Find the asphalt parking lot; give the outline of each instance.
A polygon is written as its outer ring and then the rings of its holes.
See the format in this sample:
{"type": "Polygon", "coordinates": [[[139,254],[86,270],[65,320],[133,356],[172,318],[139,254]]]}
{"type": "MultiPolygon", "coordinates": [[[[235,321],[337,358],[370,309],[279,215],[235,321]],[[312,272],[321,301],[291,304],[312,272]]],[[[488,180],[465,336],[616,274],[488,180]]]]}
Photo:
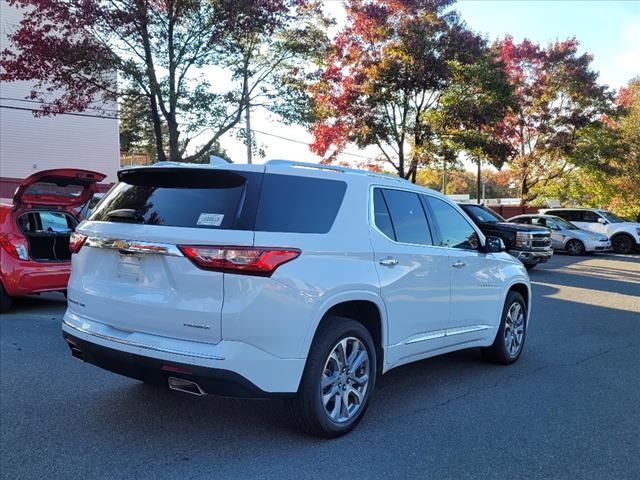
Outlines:
{"type": "Polygon", "coordinates": [[[453,479],[471,478],[640,479],[640,255],[572,257],[557,254],[550,263],[530,272],[534,294],[533,314],[525,351],[518,363],[509,367],[485,364],[475,349],[443,356],[393,370],[380,380],[372,406],[359,428],[345,437],[327,442],[302,435],[291,425],[279,401],[253,401],[206,397],[200,398],[156,388],[85,365],[71,357],[61,337],[60,320],[66,303],[60,294],[22,299],[0,321],[0,404],[1,476],[6,479],[79,478],[195,479],[258,478],[414,478],[453,479]]]}

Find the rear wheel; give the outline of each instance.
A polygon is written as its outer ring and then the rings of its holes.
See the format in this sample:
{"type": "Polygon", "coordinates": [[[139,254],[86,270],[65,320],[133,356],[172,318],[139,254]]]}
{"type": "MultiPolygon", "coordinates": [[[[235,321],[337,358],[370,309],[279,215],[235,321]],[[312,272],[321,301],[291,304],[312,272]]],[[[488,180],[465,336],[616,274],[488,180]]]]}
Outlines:
{"type": "Polygon", "coordinates": [[[9,311],[12,305],[13,299],[10,295],[8,295],[3,285],[0,282],[0,311],[1,313],[5,313],[9,311]]]}
{"type": "Polygon", "coordinates": [[[484,358],[495,363],[506,364],[510,364],[516,361],[519,357],[523,348],[526,336],[526,328],[527,308],[523,298],[520,294],[514,291],[510,291],[507,297],[504,307],[500,326],[493,344],[489,347],[483,349],[482,351],[484,358]]]}
{"type": "Polygon", "coordinates": [[[531,270],[537,266],[539,264],[537,263],[527,263],[529,264],[524,264],[524,265],[527,270],[531,270]]]}
{"type": "Polygon", "coordinates": [[[624,234],[616,235],[612,240],[612,248],[616,253],[625,254],[632,252],[634,240],[628,235],[624,234]]]}
{"type": "Polygon", "coordinates": [[[579,240],[573,239],[568,241],[565,247],[566,250],[569,255],[576,256],[580,256],[585,255],[586,250],[584,244],[579,240]]]}
{"type": "Polygon", "coordinates": [[[328,438],[341,436],[353,429],[361,420],[367,408],[375,386],[377,372],[376,351],[371,335],[363,325],[353,320],[340,317],[330,317],[319,332],[310,350],[298,395],[292,402],[292,413],[301,428],[312,435],[328,438]]]}

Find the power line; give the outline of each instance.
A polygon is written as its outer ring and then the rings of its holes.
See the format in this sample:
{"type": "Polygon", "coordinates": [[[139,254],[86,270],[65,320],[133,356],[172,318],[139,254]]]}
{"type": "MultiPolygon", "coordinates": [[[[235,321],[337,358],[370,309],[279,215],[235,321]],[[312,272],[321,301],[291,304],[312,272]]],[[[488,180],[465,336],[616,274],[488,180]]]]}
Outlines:
{"type": "MultiPolygon", "coordinates": [[[[5,100],[12,101],[35,104],[43,105],[47,103],[40,101],[21,98],[7,97],[0,97],[0,100],[5,100]]],[[[118,110],[114,109],[107,108],[91,107],[86,108],[90,110],[101,111],[116,113],[117,115],[118,110]]]]}
{"type": "MultiPolygon", "coordinates": [[[[64,112],[60,112],[55,115],[66,115],[84,117],[96,118],[105,119],[118,120],[117,116],[96,115],[90,114],[80,113],[64,112]]],[[[14,110],[34,112],[44,112],[43,110],[33,109],[32,108],[20,107],[4,105],[0,105],[0,108],[4,108],[14,110]]]]}
{"type": "MultiPolygon", "coordinates": [[[[253,128],[253,132],[287,141],[291,142],[305,145],[310,146],[311,144],[307,142],[278,135],[258,130],[254,129],[253,128]]],[[[371,161],[375,161],[376,159],[371,157],[349,152],[340,152],[339,155],[346,155],[354,157],[360,158],[371,161]]]]}
{"type": "MultiPolygon", "coordinates": [[[[263,135],[294,143],[310,146],[311,144],[308,142],[258,130],[256,129],[252,129],[253,132],[263,135]]],[[[65,112],[60,112],[55,115],[67,115],[83,117],[107,119],[119,119],[119,116],[97,115],[83,113],[65,112]]],[[[350,152],[343,151],[338,154],[371,161],[375,161],[375,158],[350,152]]],[[[5,105],[0,105],[0,108],[33,112],[43,112],[43,110],[5,105]]],[[[41,102],[25,99],[21,99],[6,97],[0,97],[0,100],[19,101],[27,103],[32,103],[43,104],[41,102]]],[[[97,107],[91,109],[101,111],[97,107]]],[[[108,111],[117,112],[114,110],[106,109],[108,111]]],[[[241,127],[233,127],[236,129],[241,129],[241,127]]]]}

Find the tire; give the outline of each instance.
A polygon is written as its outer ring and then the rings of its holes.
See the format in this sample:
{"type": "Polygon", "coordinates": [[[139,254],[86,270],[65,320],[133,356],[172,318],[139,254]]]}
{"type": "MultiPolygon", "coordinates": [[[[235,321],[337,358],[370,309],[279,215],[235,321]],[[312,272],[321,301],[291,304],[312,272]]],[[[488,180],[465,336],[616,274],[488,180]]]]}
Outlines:
{"type": "Polygon", "coordinates": [[[624,234],[620,234],[612,238],[612,248],[615,253],[623,254],[627,254],[632,252],[634,244],[634,240],[628,235],[624,234]]]}
{"type": "Polygon", "coordinates": [[[525,267],[528,271],[533,269],[534,268],[539,264],[537,263],[530,263],[528,264],[524,264],[525,267]]]}
{"type": "Polygon", "coordinates": [[[510,291],[507,297],[503,311],[500,326],[493,344],[489,347],[483,348],[482,353],[485,359],[491,362],[506,365],[513,363],[519,358],[522,352],[526,338],[526,328],[527,308],[523,298],[520,294],[514,291],[510,291]],[[520,331],[521,333],[515,337],[509,334],[514,326],[516,332],[520,331]],[[518,337],[520,339],[518,344],[517,342],[518,337]]]}
{"type": "Polygon", "coordinates": [[[586,251],[584,244],[579,240],[573,239],[566,242],[565,249],[569,255],[574,256],[581,256],[585,255],[586,251]]]}
{"type": "Polygon", "coordinates": [[[301,429],[312,435],[325,438],[334,438],[346,434],[358,424],[366,412],[375,387],[377,372],[376,350],[370,332],[360,323],[344,317],[328,317],[318,332],[310,350],[298,394],[290,403],[292,415],[301,429]],[[354,372],[342,370],[340,365],[354,365],[354,361],[363,361],[354,372]],[[341,364],[339,360],[341,349],[346,345],[346,355],[342,355],[347,361],[341,364]],[[364,375],[368,376],[364,382],[364,375]]]}
{"type": "Polygon", "coordinates": [[[11,296],[6,293],[4,286],[0,283],[0,313],[5,313],[9,311],[12,305],[13,299],[11,296]]]}

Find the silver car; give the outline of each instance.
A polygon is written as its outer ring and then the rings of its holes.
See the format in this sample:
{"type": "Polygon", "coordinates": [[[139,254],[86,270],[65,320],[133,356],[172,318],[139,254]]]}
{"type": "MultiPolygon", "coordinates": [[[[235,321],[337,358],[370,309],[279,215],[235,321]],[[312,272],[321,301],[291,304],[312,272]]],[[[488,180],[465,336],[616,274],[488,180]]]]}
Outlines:
{"type": "Polygon", "coordinates": [[[557,216],[540,214],[531,214],[527,215],[520,215],[509,219],[508,221],[514,223],[527,224],[541,226],[548,228],[551,232],[552,246],[553,250],[564,250],[571,255],[584,255],[585,253],[600,252],[611,250],[611,242],[606,236],[596,233],[580,229],[571,223],[557,216]]]}

